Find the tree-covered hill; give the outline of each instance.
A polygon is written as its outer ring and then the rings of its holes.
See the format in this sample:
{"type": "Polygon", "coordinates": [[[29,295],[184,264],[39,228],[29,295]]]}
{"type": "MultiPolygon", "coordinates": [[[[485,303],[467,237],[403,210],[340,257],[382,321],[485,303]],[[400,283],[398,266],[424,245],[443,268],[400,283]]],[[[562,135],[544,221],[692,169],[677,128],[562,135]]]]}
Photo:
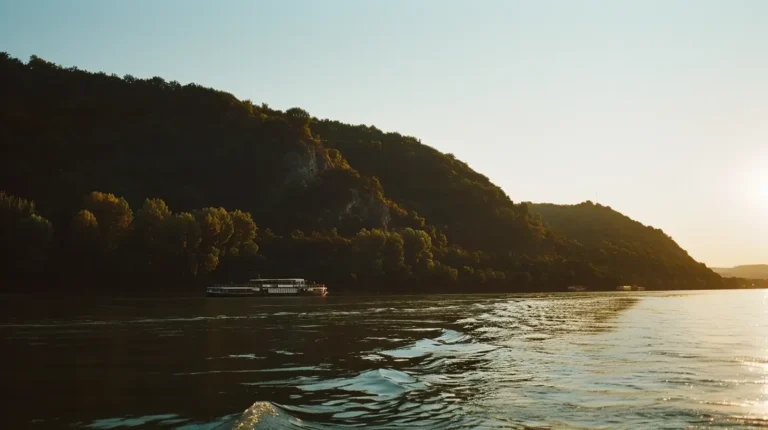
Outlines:
{"type": "Polygon", "coordinates": [[[441,228],[448,238],[465,247],[503,253],[511,252],[533,256],[568,253],[561,239],[546,229],[538,219],[529,215],[525,204],[516,204],[497,186],[484,176],[450,154],[444,154],[431,147],[420,143],[416,138],[403,136],[397,133],[385,133],[373,127],[347,125],[336,121],[318,120],[312,126],[326,145],[339,150],[358,169],[365,174],[377,177],[389,195],[406,208],[414,211],[441,228]]]}
{"type": "Polygon", "coordinates": [[[126,198],[132,204],[140,204],[147,196],[162,196],[172,206],[185,210],[206,206],[237,207],[252,213],[257,220],[279,229],[347,228],[352,233],[364,227],[386,227],[392,217],[403,216],[402,212],[383,196],[381,186],[373,178],[362,177],[335,151],[327,149],[310,134],[310,116],[299,108],[275,115],[247,101],[239,101],[230,94],[191,84],[185,86],[158,78],[143,80],[62,68],[34,56],[26,65],[5,55],[0,58],[0,113],[3,159],[0,165],[0,183],[7,191],[36,200],[41,208],[52,213],[70,213],[82,196],[94,190],[108,190],[126,198]]]}
{"type": "Polygon", "coordinates": [[[608,207],[588,201],[577,205],[532,204],[530,210],[541,215],[548,227],[568,238],[576,242],[584,258],[603,270],[613,273],[620,273],[626,283],[635,283],[655,288],[673,287],[678,288],[705,288],[720,281],[720,277],[704,265],[697,262],[669,236],[659,229],[644,225],[608,207]]]}
{"type": "Polygon", "coordinates": [[[409,291],[496,291],[557,290],[575,282],[608,289],[623,281],[661,287],[723,286],[721,278],[693,260],[669,238],[613,212],[578,212],[579,222],[571,226],[566,213],[512,201],[498,186],[463,162],[407,136],[316,118],[298,107],[283,112],[209,88],[156,78],[140,79],[65,68],[33,56],[27,64],[0,53],[0,191],[0,220],[4,241],[2,270],[13,279],[98,279],[103,278],[185,280],[216,277],[222,280],[252,276],[304,276],[345,288],[409,291]],[[591,223],[615,224],[615,229],[594,229],[591,223]]]}

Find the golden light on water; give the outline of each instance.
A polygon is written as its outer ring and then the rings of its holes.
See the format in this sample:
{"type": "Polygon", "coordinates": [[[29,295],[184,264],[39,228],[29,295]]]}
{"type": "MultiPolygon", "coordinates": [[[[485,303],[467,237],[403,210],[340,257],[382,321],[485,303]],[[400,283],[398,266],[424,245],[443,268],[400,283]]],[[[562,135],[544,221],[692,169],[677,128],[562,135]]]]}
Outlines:
{"type": "MultiPolygon", "coordinates": [[[[763,352],[764,355],[763,360],[764,365],[762,369],[762,381],[761,398],[759,402],[758,414],[768,417],[768,333],[762,333],[761,339],[764,347],[763,352]]],[[[759,321],[758,324],[764,331],[767,326],[766,316],[768,318],[768,289],[763,295],[762,311],[763,315],[762,321],[759,321]]],[[[768,183],[764,188],[764,197],[768,202],[768,183]]]]}

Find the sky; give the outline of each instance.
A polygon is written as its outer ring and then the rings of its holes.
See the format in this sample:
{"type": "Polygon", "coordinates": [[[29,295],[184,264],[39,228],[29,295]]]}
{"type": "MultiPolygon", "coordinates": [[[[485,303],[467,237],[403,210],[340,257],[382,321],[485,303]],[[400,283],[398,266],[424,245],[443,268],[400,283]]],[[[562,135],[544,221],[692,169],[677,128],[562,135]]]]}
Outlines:
{"type": "Polygon", "coordinates": [[[185,83],[194,82],[277,108],[302,107],[317,117],[368,125],[420,138],[422,142],[459,158],[503,188],[513,200],[570,204],[590,200],[608,205],[638,221],[664,230],[696,259],[714,267],[768,262],[768,0],[577,0],[482,1],[420,0],[304,0],[242,1],[154,0],[114,1],[0,0],[0,50],[26,61],[32,54],[64,66],[145,78],[156,76],[185,83]]]}

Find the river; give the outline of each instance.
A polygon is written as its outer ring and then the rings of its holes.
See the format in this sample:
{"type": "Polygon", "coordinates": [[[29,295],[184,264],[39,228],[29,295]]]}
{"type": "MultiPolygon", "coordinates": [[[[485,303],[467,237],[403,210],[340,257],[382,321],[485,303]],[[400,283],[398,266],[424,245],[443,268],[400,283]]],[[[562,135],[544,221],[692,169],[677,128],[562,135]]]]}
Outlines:
{"type": "Polygon", "coordinates": [[[180,428],[184,429],[313,428],[649,428],[768,427],[768,290],[728,291],[579,293],[562,294],[348,297],[304,298],[111,298],[43,299],[39,297],[7,296],[0,298],[0,328],[4,356],[5,428],[180,428]]]}

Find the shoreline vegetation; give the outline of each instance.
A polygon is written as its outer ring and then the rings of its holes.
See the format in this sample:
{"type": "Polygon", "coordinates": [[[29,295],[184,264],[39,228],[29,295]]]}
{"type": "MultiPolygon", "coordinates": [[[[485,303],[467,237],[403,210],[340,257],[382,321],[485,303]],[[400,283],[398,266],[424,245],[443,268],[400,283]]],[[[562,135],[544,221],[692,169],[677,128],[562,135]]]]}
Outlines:
{"type": "Polygon", "coordinates": [[[650,290],[744,288],[761,281],[722,277],[694,259],[661,230],[641,224],[608,207],[588,201],[574,206],[513,202],[498,186],[463,162],[421,143],[417,138],[382,131],[373,126],[347,124],[314,117],[299,107],[281,111],[195,84],[93,73],[51,63],[34,56],[26,63],[0,53],[0,132],[4,157],[0,161],[0,223],[3,257],[0,270],[5,291],[186,291],[211,283],[262,277],[301,277],[328,284],[331,293],[501,293],[562,291],[572,284],[588,285],[590,291],[613,290],[617,285],[638,284],[650,290]]]}

